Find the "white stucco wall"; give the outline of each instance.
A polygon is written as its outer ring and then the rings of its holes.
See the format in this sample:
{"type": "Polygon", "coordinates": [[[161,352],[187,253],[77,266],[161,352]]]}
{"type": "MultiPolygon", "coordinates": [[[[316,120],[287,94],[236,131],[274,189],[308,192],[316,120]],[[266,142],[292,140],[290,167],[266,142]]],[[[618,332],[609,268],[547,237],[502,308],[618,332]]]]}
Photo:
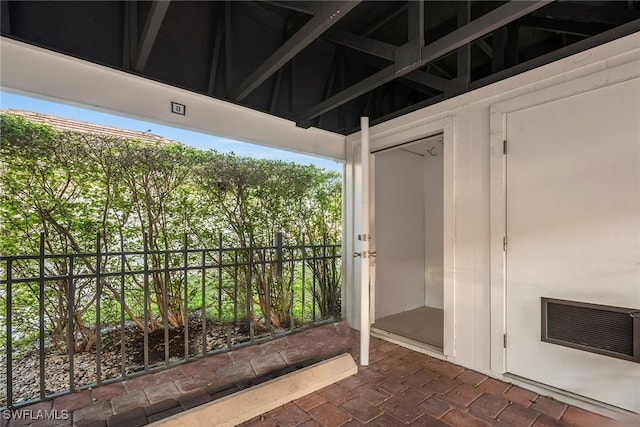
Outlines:
{"type": "Polygon", "coordinates": [[[425,225],[424,206],[425,202],[424,179],[424,158],[417,154],[397,149],[375,154],[375,222],[380,226],[374,226],[376,258],[375,319],[413,309],[424,305],[425,295],[425,225]],[[385,226],[393,222],[393,227],[385,226]]]}
{"type": "MultiPolygon", "coordinates": [[[[579,92],[588,90],[593,85],[606,85],[609,79],[626,78],[633,74],[640,75],[640,33],[631,35],[491,85],[372,127],[370,131],[371,147],[373,151],[444,131],[445,145],[445,184],[444,188],[445,208],[445,244],[444,263],[445,357],[455,363],[498,377],[503,374],[503,340],[500,324],[504,324],[504,302],[494,280],[504,274],[497,259],[502,256],[502,237],[491,212],[500,207],[492,204],[491,194],[501,182],[492,170],[490,158],[502,154],[497,145],[492,145],[490,107],[504,101],[539,92],[547,88],[551,91],[579,92]],[[454,145],[446,153],[448,138],[454,145]],[[583,77],[596,75],[600,78],[590,80],[583,77]],[[448,181],[449,171],[453,177],[453,182],[448,181]],[[447,248],[448,241],[452,241],[452,247],[447,248]]],[[[347,296],[351,298],[347,305],[358,308],[358,276],[353,274],[352,260],[347,260],[347,296]]],[[[350,164],[359,162],[355,148],[359,145],[359,133],[347,137],[347,157],[350,164]]],[[[354,196],[357,189],[356,182],[346,182],[347,196],[354,196]]],[[[353,237],[349,234],[346,241],[347,248],[354,245],[353,237]]],[[[347,201],[348,213],[356,213],[355,206],[347,201]]],[[[347,317],[354,325],[354,312],[347,310],[347,317]]],[[[546,389],[546,394],[554,394],[546,389]]]]}

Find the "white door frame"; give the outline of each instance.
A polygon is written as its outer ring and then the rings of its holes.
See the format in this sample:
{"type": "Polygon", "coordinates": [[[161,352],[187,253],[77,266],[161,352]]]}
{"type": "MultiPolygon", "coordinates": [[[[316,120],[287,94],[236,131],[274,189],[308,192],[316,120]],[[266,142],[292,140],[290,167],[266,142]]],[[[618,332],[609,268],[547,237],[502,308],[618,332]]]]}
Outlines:
{"type": "Polygon", "coordinates": [[[508,113],[532,107],[638,77],[640,72],[636,62],[631,62],[586,76],[495,104],[490,107],[490,171],[491,263],[491,371],[500,374],[506,374],[506,352],[504,346],[504,335],[506,331],[506,258],[505,254],[506,220],[506,159],[503,149],[506,136],[506,118],[508,113]]]}
{"type": "MultiPolygon", "coordinates": [[[[396,128],[383,132],[377,132],[376,127],[370,128],[370,151],[376,151],[439,134],[443,134],[444,160],[444,319],[444,340],[443,353],[448,358],[455,358],[455,252],[455,187],[454,183],[455,163],[455,116],[440,116],[440,118],[414,122],[409,126],[396,128]]],[[[345,182],[344,203],[344,244],[343,259],[345,283],[343,295],[345,317],[350,324],[359,329],[360,310],[361,304],[359,288],[360,284],[360,265],[355,263],[351,254],[359,248],[357,236],[360,232],[358,194],[357,170],[360,166],[359,154],[362,135],[358,134],[355,138],[347,142],[347,162],[344,177],[345,182]]],[[[376,195],[371,195],[372,202],[376,195]]],[[[375,299],[375,288],[372,292],[375,299]]],[[[372,171],[375,166],[372,161],[372,171]]]]}

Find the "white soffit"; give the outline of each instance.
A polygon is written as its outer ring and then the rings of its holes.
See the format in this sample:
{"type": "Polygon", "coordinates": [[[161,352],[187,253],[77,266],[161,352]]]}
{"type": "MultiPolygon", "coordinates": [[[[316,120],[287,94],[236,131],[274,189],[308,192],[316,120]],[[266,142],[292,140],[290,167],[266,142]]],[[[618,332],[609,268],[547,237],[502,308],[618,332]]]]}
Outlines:
{"type": "Polygon", "coordinates": [[[341,161],[345,161],[345,136],[314,128],[305,129],[297,127],[294,122],[206,96],[78,59],[2,37],[0,41],[0,85],[7,89],[79,105],[83,107],[127,116],[241,141],[254,143],[341,161]],[[182,116],[171,112],[171,101],[186,105],[186,115],[182,116]]]}

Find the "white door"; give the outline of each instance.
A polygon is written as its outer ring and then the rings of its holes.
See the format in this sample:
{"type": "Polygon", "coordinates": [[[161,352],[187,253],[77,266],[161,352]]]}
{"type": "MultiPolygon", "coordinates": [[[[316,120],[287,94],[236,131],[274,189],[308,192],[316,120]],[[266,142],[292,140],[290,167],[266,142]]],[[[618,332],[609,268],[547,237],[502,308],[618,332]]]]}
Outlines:
{"type": "Polygon", "coordinates": [[[507,334],[506,367],[509,373],[635,412],[640,412],[640,363],[610,357],[541,341],[541,297],[640,309],[640,79],[637,78],[562,99],[508,113],[506,118],[507,162],[506,224],[507,230],[506,275],[506,322],[507,334]]]}
{"type": "Polygon", "coordinates": [[[352,254],[360,260],[360,297],[361,301],[360,312],[360,364],[364,366],[368,365],[369,361],[370,327],[371,322],[370,281],[370,264],[372,255],[376,255],[370,251],[370,172],[369,121],[367,117],[361,118],[361,132],[362,136],[360,158],[361,156],[361,166],[358,171],[360,175],[355,181],[360,183],[360,234],[358,235],[359,251],[352,254]]]}

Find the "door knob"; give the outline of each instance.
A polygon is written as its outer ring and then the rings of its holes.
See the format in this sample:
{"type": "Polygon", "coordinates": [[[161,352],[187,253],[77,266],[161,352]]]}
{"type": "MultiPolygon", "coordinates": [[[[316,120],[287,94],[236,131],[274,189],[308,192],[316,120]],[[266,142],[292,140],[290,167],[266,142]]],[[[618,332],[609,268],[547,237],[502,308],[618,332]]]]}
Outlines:
{"type": "Polygon", "coordinates": [[[353,252],[353,257],[360,257],[361,255],[361,253],[359,252],[353,252]]]}

